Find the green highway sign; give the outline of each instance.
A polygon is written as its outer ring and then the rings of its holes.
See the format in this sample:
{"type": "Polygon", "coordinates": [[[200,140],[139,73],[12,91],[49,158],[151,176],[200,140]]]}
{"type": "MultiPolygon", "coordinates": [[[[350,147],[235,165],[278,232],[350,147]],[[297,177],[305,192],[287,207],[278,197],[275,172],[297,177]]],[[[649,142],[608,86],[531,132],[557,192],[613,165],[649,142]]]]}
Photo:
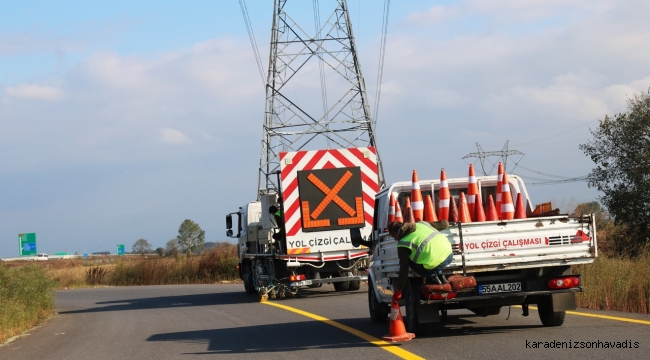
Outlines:
{"type": "Polygon", "coordinates": [[[25,233],[23,234],[19,234],[19,246],[20,256],[33,256],[37,255],[36,242],[36,233],[25,233]]]}
{"type": "Polygon", "coordinates": [[[122,243],[121,245],[117,245],[117,255],[124,255],[125,251],[124,245],[122,243]]]}

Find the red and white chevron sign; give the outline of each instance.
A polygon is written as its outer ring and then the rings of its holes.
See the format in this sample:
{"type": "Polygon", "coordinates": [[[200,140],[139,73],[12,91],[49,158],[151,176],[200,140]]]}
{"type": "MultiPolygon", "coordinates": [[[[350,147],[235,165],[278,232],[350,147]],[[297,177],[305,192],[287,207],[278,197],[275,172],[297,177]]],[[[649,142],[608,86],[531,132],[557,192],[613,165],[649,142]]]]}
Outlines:
{"type": "Polygon", "coordinates": [[[363,223],[362,235],[369,235],[371,230],[374,210],[375,196],[379,189],[376,151],[374,147],[290,152],[280,153],[281,167],[281,184],[283,191],[283,205],[288,249],[296,249],[293,254],[346,249],[352,248],[349,239],[349,227],[357,227],[363,223]],[[330,223],[320,218],[328,211],[345,211],[343,219],[330,223]],[[359,175],[361,179],[362,196],[346,198],[343,194],[359,183],[359,175]],[[314,190],[309,194],[298,194],[308,181],[314,190]],[[334,172],[320,171],[326,169],[342,169],[334,172]],[[300,188],[298,177],[299,171],[302,175],[300,188]],[[307,202],[308,198],[315,199],[310,206],[307,202]],[[363,214],[358,213],[357,209],[362,209],[363,214]],[[339,225],[346,229],[335,228],[339,225]],[[326,176],[330,177],[328,185],[326,176]],[[336,179],[331,178],[333,173],[336,179]]]}

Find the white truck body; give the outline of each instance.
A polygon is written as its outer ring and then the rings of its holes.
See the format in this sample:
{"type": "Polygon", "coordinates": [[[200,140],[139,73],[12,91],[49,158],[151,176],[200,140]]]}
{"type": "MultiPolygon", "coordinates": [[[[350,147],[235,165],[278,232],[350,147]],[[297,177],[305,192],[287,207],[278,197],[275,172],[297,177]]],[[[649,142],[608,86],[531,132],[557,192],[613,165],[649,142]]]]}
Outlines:
{"type": "MultiPolygon", "coordinates": [[[[410,299],[420,310],[420,314],[429,313],[427,320],[419,319],[423,323],[439,321],[438,310],[445,316],[447,309],[468,308],[481,315],[490,315],[498,311],[501,306],[517,304],[526,306],[530,303],[545,303],[549,301],[547,296],[552,296],[555,302],[552,313],[556,314],[575,307],[574,293],[582,289],[579,285],[569,289],[550,290],[545,282],[550,278],[571,274],[570,265],[592,263],[597,255],[596,231],[594,218],[590,215],[575,217],[564,215],[554,215],[511,220],[464,223],[455,223],[443,232],[452,244],[454,259],[445,270],[446,275],[464,274],[476,277],[478,286],[474,289],[436,300],[410,299]]],[[[385,311],[385,305],[390,303],[399,270],[396,242],[385,230],[388,216],[388,200],[391,193],[410,196],[411,182],[398,182],[377,194],[374,235],[377,242],[370,268],[369,290],[381,306],[380,312],[385,311]]],[[[495,191],[497,180],[495,176],[477,177],[482,198],[495,191]]],[[[525,196],[527,207],[530,214],[530,204],[522,179],[510,174],[508,179],[513,197],[520,192],[525,196]]],[[[452,196],[460,191],[467,192],[468,178],[456,178],[447,180],[452,196]]],[[[440,180],[419,181],[421,189],[436,199],[440,180]]],[[[417,316],[409,321],[407,315],[407,324],[415,332],[418,328],[417,316]]],[[[411,284],[421,284],[423,280],[411,271],[411,284]]],[[[417,286],[413,285],[411,296],[415,295],[417,286]]]]}

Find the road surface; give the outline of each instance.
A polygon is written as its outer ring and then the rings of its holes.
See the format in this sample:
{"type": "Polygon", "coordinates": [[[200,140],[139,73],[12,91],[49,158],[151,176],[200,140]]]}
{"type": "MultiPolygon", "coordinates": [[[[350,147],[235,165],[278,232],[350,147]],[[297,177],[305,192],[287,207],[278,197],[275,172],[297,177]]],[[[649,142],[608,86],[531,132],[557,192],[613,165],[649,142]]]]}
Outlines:
{"type": "Polygon", "coordinates": [[[0,359],[91,359],[96,360],[119,359],[206,359],[218,355],[220,359],[256,358],[305,359],[339,358],[380,359],[412,358],[441,359],[491,359],[514,358],[553,359],[573,357],[601,359],[646,359],[650,356],[650,316],[645,315],[582,310],[568,315],[563,327],[543,328],[536,312],[531,309],[529,317],[522,317],[520,308],[503,308],[500,315],[482,318],[465,311],[450,311],[447,327],[430,335],[397,345],[389,345],[378,340],[388,332],[388,324],[372,324],[368,317],[366,285],[356,292],[334,292],[331,285],[305,290],[299,297],[260,303],[255,295],[245,295],[242,285],[180,285],[168,286],[118,287],[59,291],[57,295],[57,315],[44,324],[0,348],[0,359]],[[561,342],[574,348],[544,348],[561,342]],[[605,343],[629,348],[605,348],[605,343]]]}

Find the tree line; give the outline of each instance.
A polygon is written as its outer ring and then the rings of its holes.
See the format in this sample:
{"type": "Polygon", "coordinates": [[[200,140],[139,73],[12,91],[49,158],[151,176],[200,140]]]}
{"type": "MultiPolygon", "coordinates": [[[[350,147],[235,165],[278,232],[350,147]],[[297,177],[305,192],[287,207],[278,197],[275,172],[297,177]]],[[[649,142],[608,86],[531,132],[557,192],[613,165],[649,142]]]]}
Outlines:
{"type": "Polygon", "coordinates": [[[165,248],[159,247],[154,250],[151,244],[146,239],[142,238],[138,239],[132,246],[132,253],[144,255],[150,253],[156,253],[161,256],[176,256],[182,253],[186,254],[199,253],[206,247],[205,236],[205,231],[200,228],[199,224],[189,219],[185,219],[180,225],[177,237],[166,242],[165,248]]]}
{"type": "Polygon", "coordinates": [[[591,129],[592,139],[578,146],[596,165],[588,176],[588,185],[599,190],[603,194],[598,198],[605,208],[604,210],[597,202],[582,204],[582,209],[575,209],[579,212],[586,211],[596,213],[600,249],[601,237],[606,250],[614,254],[632,257],[650,252],[650,88],[647,93],[634,95],[628,99],[626,111],[616,114],[612,118],[606,115],[597,128],[591,129]]]}

